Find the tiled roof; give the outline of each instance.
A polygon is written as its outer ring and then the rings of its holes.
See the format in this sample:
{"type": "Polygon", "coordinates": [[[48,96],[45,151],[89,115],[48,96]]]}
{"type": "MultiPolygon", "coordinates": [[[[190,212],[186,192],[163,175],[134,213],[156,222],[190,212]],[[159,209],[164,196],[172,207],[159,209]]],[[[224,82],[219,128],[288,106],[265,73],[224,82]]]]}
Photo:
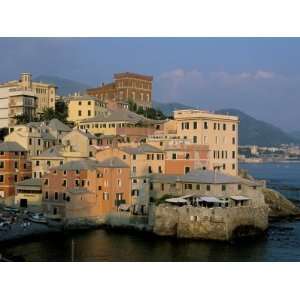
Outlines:
{"type": "Polygon", "coordinates": [[[42,186],[42,179],[36,178],[32,178],[28,179],[21,181],[15,184],[18,186],[38,186],[38,187],[42,186]]]}
{"type": "Polygon", "coordinates": [[[55,118],[55,119],[50,120],[48,124],[46,125],[50,128],[54,130],[68,132],[70,132],[72,129],[68,126],[59,120],[55,118]]]}
{"type": "Polygon", "coordinates": [[[21,152],[21,151],[25,152],[27,150],[24,148],[16,142],[2,142],[0,145],[0,151],[3,152],[21,152]]]}
{"type": "Polygon", "coordinates": [[[63,155],[61,153],[62,149],[63,151],[63,146],[61,145],[56,145],[42,152],[38,157],[63,157],[63,155]]]}
{"type": "Polygon", "coordinates": [[[68,189],[67,193],[74,194],[80,194],[89,193],[93,193],[86,188],[78,187],[74,187],[76,188],[68,189]]]}
{"type": "Polygon", "coordinates": [[[147,144],[142,144],[137,147],[132,147],[126,146],[120,147],[120,151],[121,150],[130,154],[134,154],[151,153],[160,153],[164,152],[160,149],[151,145],[147,144]]]}
{"type": "Polygon", "coordinates": [[[56,169],[63,170],[85,170],[94,169],[98,167],[98,161],[89,159],[85,159],[81,160],[71,161],[63,164],[56,168],[56,169]]]}
{"type": "Polygon", "coordinates": [[[114,157],[101,161],[99,161],[98,164],[99,167],[112,168],[125,168],[129,167],[125,162],[120,159],[116,157],[114,157]]]}

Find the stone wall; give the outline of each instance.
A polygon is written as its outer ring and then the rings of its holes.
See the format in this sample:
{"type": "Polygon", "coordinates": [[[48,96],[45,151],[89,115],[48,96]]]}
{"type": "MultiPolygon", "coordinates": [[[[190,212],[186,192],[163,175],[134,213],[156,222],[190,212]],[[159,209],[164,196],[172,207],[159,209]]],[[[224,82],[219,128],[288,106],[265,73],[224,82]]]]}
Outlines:
{"type": "Polygon", "coordinates": [[[155,210],[154,233],[164,236],[175,236],[179,238],[209,239],[216,240],[229,240],[235,237],[237,232],[241,235],[252,235],[266,230],[268,226],[268,207],[265,205],[255,207],[251,206],[220,208],[198,208],[189,206],[179,207],[164,204],[158,206],[155,210]]]}

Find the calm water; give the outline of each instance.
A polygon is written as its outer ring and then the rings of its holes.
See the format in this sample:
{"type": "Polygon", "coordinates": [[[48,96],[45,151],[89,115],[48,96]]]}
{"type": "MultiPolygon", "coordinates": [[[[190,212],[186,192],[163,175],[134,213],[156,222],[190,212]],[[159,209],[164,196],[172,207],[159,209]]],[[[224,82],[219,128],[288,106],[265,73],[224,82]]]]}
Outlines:
{"type": "MultiPolygon", "coordinates": [[[[49,236],[12,245],[0,245],[0,252],[7,256],[21,256],[27,261],[72,261],[72,240],[74,245],[73,256],[75,261],[300,261],[300,221],[291,222],[285,221],[271,224],[270,228],[265,237],[252,241],[231,243],[209,242],[159,238],[152,235],[114,232],[102,229],[69,235],[49,236]]],[[[249,169],[250,173],[258,178],[266,178],[270,184],[278,183],[278,185],[300,187],[300,164],[249,164],[242,167],[249,169]]]]}

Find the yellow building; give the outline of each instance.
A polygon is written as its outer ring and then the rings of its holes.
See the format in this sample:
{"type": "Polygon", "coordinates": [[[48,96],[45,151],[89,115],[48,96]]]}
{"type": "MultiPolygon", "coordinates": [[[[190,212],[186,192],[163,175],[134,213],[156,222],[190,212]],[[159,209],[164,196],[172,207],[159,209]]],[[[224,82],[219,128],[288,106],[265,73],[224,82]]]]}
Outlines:
{"type": "Polygon", "coordinates": [[[0,88],[5,87],[16,90],[21,89],[25,91],[33,92],[33,94],[36,98],[36,113],[42,113],[45,108],[51,108],[55,109],[56,90],[57,88],[55,85],[47,83],[39,82],[32,81],[32,75],[29,73],[21,73],[19,80],[15,80],[0,84],[0,88]]]}
{"type": "Polygon", "coordinates": [[[83,120],[87,119],[88,118],[93,118],[106,111],[106,107],[105,103],[94,97],[87,95],[82,95],[84,96],[77,95],[79,96],[73,96],[67,99],[68,105],[68,121],[73,122],[76,124],[83,120]]]}
{"type": "Polygon", "coordinates": [[[238,175],[238,130],[239,118],[235,116],[216,114],[211,112],[198,110],[188,109],[190,110],[180,110],[174,111],[174,119],[176,123],[176,134],[180,137],[194,144],[207,145],[209,148],[209,170],[218,169],[223,172],[232,175],[238,175]]]}
{"type": "Polygon", "coordinates": [[[108,110],[100,114],[93,118],[89,118],[81,121],[79,124],[80,129],[89,130],[91,133],[99,135],[123,135],[130,136],[146,134],[146,135],[151,134],[148,129],[153,129],[153,132],[159,121],[152,120],[148,119],[143,116],[130,111],[124,110],[108,110]]]}

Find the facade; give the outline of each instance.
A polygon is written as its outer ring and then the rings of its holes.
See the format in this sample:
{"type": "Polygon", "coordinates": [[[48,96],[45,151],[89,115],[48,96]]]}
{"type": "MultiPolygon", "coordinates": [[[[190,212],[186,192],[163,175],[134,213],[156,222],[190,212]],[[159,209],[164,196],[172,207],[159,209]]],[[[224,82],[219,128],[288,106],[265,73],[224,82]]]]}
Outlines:
{"type": "Polygon", "coordinates": [[[27,150],[15,142],[4,142],[0,144],[0,198],[8,200],[15,195],[15,184],[31,177],[31,162],[27,158],[27,150]]]}
{"type": "Polygon", "coordinates": [[[45,108],[51,108],[55,109],[56,90],[57,88],[56,86],[51,84],[39,82],[33,82],[31,73],[21,73],[19,80],[15,80],[0,84],[0,88],[8,88],[12,90],[17,90],[21,89],[23,91],[32,92],[36,99],[36,113],[42,113],[45,108]]]}
{"type": "Polygon", "coordinates": [[[70,128],[58,120],[53,118],[50,122],[31,122],[27,124],[21,125],[16,125],[9,128],[9,134],[5,137],[5,141],[10,142],[17,142],[28,151],[28,155],[31,157],[37,156],[47,149],[57,144],[61,144],[63,136],[70,132],[71,130],[70,128]]]}
{"type": "Polygon", "coordinates": [[[92,96],[87,95],[79,96],[80,95],[71,97],[67,100],[68,106],[68,121],[76,124],[85,119],[90,118],[96,117],[99,114],[106,111],[106,107],[105,103],[101,101],[97,98],[92,96]]]}
{"type": "Polygon", "coordinates": [[[98,116],[84,120],[79,123],[79,128],[83,130],[88,130],[92,133],[98,135],[117,135],[122,136],[126,138],[129,143],[132,140],[138,140],[154,133],[158,129],[160,125],[160,121],[151,120],[144,117],[133,112],[124,110],[115,110],[113,111],[109,110],[105,113],[99,114],[98,116]]]}
{"type": "Polygon", "coordinates": [[[205,167],[210,170],[218,169],[223,172],[234,176],[238,174],[238,125],[239,121],[238,117],[226,115],[217,114],[205,111],[188,109],[190,110],[180,110],[174,111],[174,119],[165,123],[163,130],[158,131],[146,140],[157,145],[159,143],[161,147],[166,144],[174,144],[178,141],[183,141],[184,144],[189,144],[202,145],[208,147],[208,165],[205,167]]]}
{"type": "Polygon", "coordinates": [[[144,75],[127,72],[121,73],[114,74],[114,82],[97,87],[92,89],[88,89],[87,92],[89,95],[97,97],[104,101],[115,101],[119,103],[124,102],[132,101],[137,104],[137,106],[145,108],[152,107],[152,85],[153,77],[144,75]]]}
{"type": "Polygon", "coordinates": [[[15,116],[23,116],[32,121],[36,113],[37,98],[32,91],[28,91],[21,88],[14,88],[7,86],[0,86],[0,128],[10,127],[15,125],[17,121],[15,116]]]}
{"type": "Polygon", "coordinates": [[[57,218],[65,220],[80,218],[87,218],[104,217],[111,212],[116,211],[121,204],[126,204],[130,205],[130,171],[128,166],[122,161],[117,158],[111,158],[107,160],[99,161],[85,159],[87,160],[76,161],[66,163],[57,168],[53,168],[43,176],[43,209],[47,216],[51,218],[57,218]]]}
{"type": "Polygon", "coordinates": [[[42,180],[40,179],[30,179],[32,178],[22,181],[18,182],[15,187],[15,199],[14,204],[19,207],[21,208],[28,209],[28,208],[32,211],[40,212],[42,207],[42,180]]]}

